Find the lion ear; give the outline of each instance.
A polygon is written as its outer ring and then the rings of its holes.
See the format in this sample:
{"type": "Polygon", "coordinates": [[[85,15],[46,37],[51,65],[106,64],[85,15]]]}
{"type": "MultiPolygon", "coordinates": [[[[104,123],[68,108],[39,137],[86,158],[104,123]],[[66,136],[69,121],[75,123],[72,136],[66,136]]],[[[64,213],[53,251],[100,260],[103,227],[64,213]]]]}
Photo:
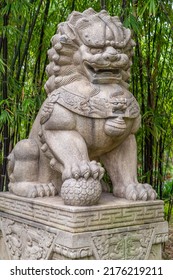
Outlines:
{"type": "Polygon", "coordinates": [[[68,23],[64,23],[66,24],[62,24],[64,25],[60,27],[62,36],[64,33],[67,37],[68,38],[72,40],[74,40],[76,37],[75,31],[72,25],[68,23]]]}
{"type": "Polygon", "coordinates": [[[74,11],[74,12],[71,13],[68,19],[69,23],[74,26],[79,19],[83,18],[83,15],[79,12],[74,11]]]}

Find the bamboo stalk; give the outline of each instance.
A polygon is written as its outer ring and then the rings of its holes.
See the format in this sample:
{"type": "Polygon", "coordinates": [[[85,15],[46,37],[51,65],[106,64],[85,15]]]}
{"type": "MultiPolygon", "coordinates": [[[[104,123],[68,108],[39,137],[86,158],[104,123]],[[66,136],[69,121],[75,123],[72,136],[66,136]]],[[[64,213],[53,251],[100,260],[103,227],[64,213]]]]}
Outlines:
{"type": "Polygon", "coordinates": [[[36,22],[43,0],[40,0],[40,1],[35,14],[33,18],[32,23],[29,28],[27,42],[26,42],[22,57],[21,58],[20,64],[18,68],[17,74],[16,75],[16,79],[19,80],[20,75],[23,64],[26,56],[28,52],[29,46],[33,32],[36,22]]]}
{"type": "MultiPolygon", "coordinates": [[[[8,182],[7,177],[7,160],[9,149],[9,132],[8,121],[6,120],[3,127],[3,161],[2,166],[1,185],[0,190],[7,190],[7,186],[8,182]]],[[[2,88],[3,100],[7,100],[8,96],[8,69],[7,65],[8,59],[8,45],[7,34],[5,33],[3,37],[2,46],[3,52],[4,72],[2,75],[2,88]]],[[[3,26],[6,27],[8,26],[9,15],[10,13],[10,7],[8,11],[3,17],[3,26]]],[[[6,103],[5,102],[3,108],[5,111],[7,107],[6,103]]]]}
{"type": "Polygon", "coordinates": [[[106,10],[106,0],[100,0],[101,11],[102,10],[106,10]]]}
{"type": "Polygon", "coordinates": [[[38,55],[36,60],[34,72],[33,78],[33,82],[34,84],[37,79],[37,83],[40,87],[39,83],[40,85],[39,79],[40,81],[40,72],[41,60],[43,45],[44,38],[45,32],[45,28],[47,21],[49,10],[50,2],[51,1],[47,0],[45,9],[44,13],[43,22],[40,34],[40,39],[38,47],[38,55]]]}

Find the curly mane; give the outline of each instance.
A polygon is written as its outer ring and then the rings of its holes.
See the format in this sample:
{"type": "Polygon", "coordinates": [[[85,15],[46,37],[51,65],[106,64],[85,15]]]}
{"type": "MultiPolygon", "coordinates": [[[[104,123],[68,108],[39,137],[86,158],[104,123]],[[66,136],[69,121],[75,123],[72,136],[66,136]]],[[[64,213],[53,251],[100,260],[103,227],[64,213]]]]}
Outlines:
{"type": "MultiPolygon", "coordinates": [[[[114,47],[117,47],[123,51],[123,53],[127,54],[130,60],[133,54],[132,48],[135,44],[131,37],[131,31],[123,27],[122,24],[117,16],[112,17],[104,10],[97,14],[92,8],[90,8],[82,13],[74,11],[69,16],[67,21],[59,24],[56,34],[51,38],[52,47],[48,52],[49,63],[46,68],[47,75],[49,77],[45,85],[45,89],[48,95],[60,87],[68,84],[74,81],[83,79],[84,78],[82,74],[78,72],[77,68],[73,62],[73,57],[75,53],[78,49],[83,44],[88,46],[93,45],[97,47],[102,47],[106,46],[107,42],[106,33],[111,34],[109,40],[114,47]],[[97,38],[93,39],[92,32],[96,27],[98,31],[97,38]]],[[[130,76],[130,68],[123,70],[123,78],[124,86],[128,87],[127,83],[130,76]]]]}

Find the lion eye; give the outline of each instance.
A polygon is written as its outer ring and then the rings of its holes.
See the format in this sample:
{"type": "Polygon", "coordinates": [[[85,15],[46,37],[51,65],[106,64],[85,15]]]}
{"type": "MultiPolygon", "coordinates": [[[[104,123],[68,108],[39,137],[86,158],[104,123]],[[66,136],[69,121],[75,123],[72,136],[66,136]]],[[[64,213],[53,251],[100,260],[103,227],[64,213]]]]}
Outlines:
{"type": "Polygon", "coordinates": [[[103,50],[99,48],[91,48],[90,51],[92,54],[98,54],[103,52],[103,50]]]}

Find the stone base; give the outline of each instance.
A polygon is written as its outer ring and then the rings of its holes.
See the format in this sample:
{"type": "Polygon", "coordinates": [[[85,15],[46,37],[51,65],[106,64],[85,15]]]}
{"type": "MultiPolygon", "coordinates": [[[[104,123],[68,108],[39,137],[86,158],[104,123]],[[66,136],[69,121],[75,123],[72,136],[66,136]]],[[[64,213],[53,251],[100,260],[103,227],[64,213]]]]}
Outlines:
{"type": "Polygon", "coordinates": [[[143,201],[134,202],[123,199],[118,199],[109,194],[103,193],[98,205],[85,207],[70,206],[64,205],[61,197],[48,197],[31,199],[16,196],[8,193],[0,193],[0,259],[95,259],[100,260],[104,259],[109,260],[134,260],[161,259],[162,247],[162,243],[168,240],[168,224],[164,221],[163,210],[163,202],[158,200],[145,202],[143,201]]]}

